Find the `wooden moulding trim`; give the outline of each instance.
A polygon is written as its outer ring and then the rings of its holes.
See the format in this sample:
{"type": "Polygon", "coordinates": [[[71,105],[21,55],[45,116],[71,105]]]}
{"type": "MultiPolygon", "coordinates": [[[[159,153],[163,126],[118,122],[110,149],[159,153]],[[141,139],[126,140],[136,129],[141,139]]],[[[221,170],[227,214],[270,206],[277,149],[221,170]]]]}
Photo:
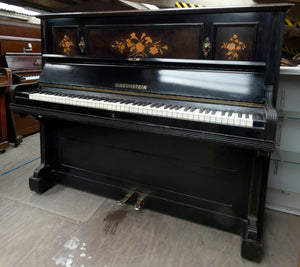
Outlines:
{"type": "Polygon", "coordinates": [[[0,40],[4,40],[17,41],[34,42],[41,42],[41,39],[36,38],[32,38],[20,37],[10,36],[0,35],[0,40]]]}
{"type": "Polygon", "coordinates": [[[24,21],[20,22],[16,21],[12,21],[6,20],[1,18],[0,21],[0,25],[16,26],[19,27],[33,28],[38,29],[40,28],[40,24],[35,24],[24,21]]]}

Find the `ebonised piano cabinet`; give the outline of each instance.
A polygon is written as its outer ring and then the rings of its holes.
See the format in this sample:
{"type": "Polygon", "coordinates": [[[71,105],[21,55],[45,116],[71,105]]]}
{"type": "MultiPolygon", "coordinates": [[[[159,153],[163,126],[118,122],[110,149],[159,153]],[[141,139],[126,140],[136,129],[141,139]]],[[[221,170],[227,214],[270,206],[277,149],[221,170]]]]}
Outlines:
{"type": "Polygon", "coordinates": [[[41,193],[58,183],[117,199],[124,197],[123,202],[133,203],[137,210],[140,206],[210,225],[242,236],[242,257],[258,262],[262,256],[262,244],[263,218],[270,154],[275,148],[277,114],[275,108],[284,18],[290,4],[272,4],[237,7],[161,10],[157,11],[49,14],[41,17],[42,33],[43,71],[37,84],[12,87],[12,110],[33,115],[41,121],[41,163],[29,180],[31,190],[41,193]],[[175,110],[184,109],[181,116],[190,116],[189,112],[204,112],[204,122],[178,118],[160,116],[159,106],[168,109],[168,116],[178,115],[175,110]],[[243,124],[240,116],[253,116],[253,122],[243,124]],[[238,113],[233,125],[223,118],[238,113]],[[128,102],[139,106],[139,111],[131,113],[128,102]],[[90,100],[103,108],[96,109],[88,105],[90,100]],[[213,116],[217,110],[221,118],[218,124],[213,116]],[[149,102],[154,104],[146,108],[149,102]]]}
{"type": "Polygon", "coordinates": [[[6,109],[5,96],[9,89],[12,83],[12,74],[10,69],[6,68],[0,68],[0,153],[5,152],[5,150],[9,145],[7,138],[6,116],[6,109]]]}

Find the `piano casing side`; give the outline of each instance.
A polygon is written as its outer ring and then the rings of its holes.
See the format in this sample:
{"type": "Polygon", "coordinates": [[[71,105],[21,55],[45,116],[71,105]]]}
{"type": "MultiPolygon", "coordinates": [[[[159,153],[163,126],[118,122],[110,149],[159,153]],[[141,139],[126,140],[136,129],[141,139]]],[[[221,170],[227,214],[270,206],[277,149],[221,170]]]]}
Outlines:
{"type": "Polygon", "coordinates": [[[8,91],[12,83],[12,74],[10,70],[6,68],[0,68],[0,153],[4,151],[5,151],[9,144],[7,140],[6,110],[6,104],[5,100],[6,94],[8,91]]]}
{"type": "Polygon", "coordinates": [[[44,68],[38,84],[13,87],[12,109],[33,115],[39,119],[41,127],[41,163],[29,180],[31,190],[41,193],[58,183],[84,190],[115,199],[120,199],[132,192],[129,203],[202,223],[241,235],[242,241],[241,256],[258,262],[262,256],[262,227],[270,154],[274,149],[277,117],[275,109],[282,37],[285,12],[291,5],[277,4],[245,7],[210,8],[183,10],[172,9],[168,10],[137,12],[73,13],[42,16],[42,43],[44,68]],[[58,95],[76,93],[82,97],[87,95],[141,97],[195,103],[206,101],[213,106],[229,104],[234,108],[256,109],[264,113],[264,126],[244,129],[217,125],[202,124],[193,129],[193,123],[180,124],[171,120],[105,110],[34,101],[27,98],[32,92],[43,92],[47,90],[58,95]],[[247,53],[237,59],[235,54],[245,46],[249,48],[247,53]],[[148,43],[155,44],[148,54],[143,49],[148,43]],[[237,38],[240,49],[232,53],[232,49],[237,38]],[[249,41],[241,41],[237,36],[243,36],[249,41]],[[190,40],[185,36],[185,31],[192,35],[190,40]],[[137,40],[133,50],[131,40],[137,40]]]}
{"type": "MultiPolygon", "coordinates": [[[[27,80],[21,77],[25,76],[40,75],[41,71],[41,53],[17,53],[5,52],[4,56],[6,64],[12,71],[13,77],[13,84],[17,84],[32,83],[37,81],[37,78],[29,80],[27,80]]],[[[23,137],[39,131],[39,122],[31,117],[29,116],[23,116],[22,114],[12,113],[8,109],[7,114],[8,136],[9,141],[13,143],[17,146],[21,142],[23,137]]],[[[20,47],[25,47],[24,43],[20,42],[18,45],[20,47]]],[[[9,97],[7,97],[7,102],[9,105],[9,97]]],[[[41,49],[35,47],[34,50],[41,49]]],[[[17,49],[14,47],[9,50],[17,49]]]]}

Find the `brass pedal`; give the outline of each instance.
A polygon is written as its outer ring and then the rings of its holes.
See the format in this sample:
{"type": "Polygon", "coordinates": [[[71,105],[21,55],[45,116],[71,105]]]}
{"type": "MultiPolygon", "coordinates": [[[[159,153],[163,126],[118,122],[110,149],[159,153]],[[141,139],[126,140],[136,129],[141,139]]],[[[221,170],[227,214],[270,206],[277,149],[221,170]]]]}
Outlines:
{"type": "Polygon", "coordinates": [[[141,204],[143,203],[144,199],[145,198],[137,198],[137,201],[134,205],[134,209],[138,211],[139,210],[141,209],[141,204]]]}
{"type": "Polygon", "coordinates": [[[126,203],[132,196],[134,192],[132,191],[131,191],[127,193],[123,199],[117,201],[118,206],[119,205],[122,205],[126,203]]]}

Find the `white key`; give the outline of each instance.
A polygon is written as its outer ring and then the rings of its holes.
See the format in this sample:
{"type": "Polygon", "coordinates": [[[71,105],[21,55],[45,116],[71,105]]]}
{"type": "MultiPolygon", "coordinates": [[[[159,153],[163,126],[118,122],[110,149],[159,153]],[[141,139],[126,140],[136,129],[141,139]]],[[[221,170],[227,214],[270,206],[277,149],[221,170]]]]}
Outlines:
{"type": "Polygon", "coordinates": [[[227,124],[230,125],[234,125],[234,113],[232,113],[231,116],[228,114],[228,119],[227,124]]]}
{"type": "Polygon", "coordinates": [[[226,125],[230,125],[242,127],[253,127],[253,114],[248,115],[243,113],[241,117],[239,117],[237,112],[234,112],[230,117],[228,112],[222,115],[223,112],[219,110],[212,114],[212,110],[206,113],[207,109],[200,109],[198,108],[192,111],[188,110],[185,111],[186,107],[182,107],[176,110],[176,109],[165,108],[166,104],[160,107],[151,107],[152,103],[148,103],[147,105],[134,105],[134,102],[124,103],[119,103],[123,100],[117,101],[98,100],[90,98],[71,97],[67,95],[52,95],[48,93],[33,93],[28,95],[30,100],[42,101],[70,105],[115,111],[132,113],[139,114],[162,117],[201,122],[214,123],[226,125]]]}
{"type": "Polygon", "coordinates": [[[211,117],[212,111],[211,109],[208,113],[204,113],[204,120],[205,122],[209,122],[211,117]]]}
{"type": "Polygon", "coordinates": [[[214,124],[216,123],[216,119],[217,113],[213,114],[211,114],[210,118],[210,122],[214,124]]]}
{"type": "Polygon", "coordinates": [[[240,126],[245,127],[247,127],[246,114],[242,114],[242,116],[240,122],[240,126]]]}
{"type": "Polygon", "coordinates": [[[221,111],[217,111],[216,114],[216,122],[217,124],[221,124],[222,122],[222,115],[221,117],[222,112],[221,111]]]}
{"type": "Polygon", "coordinates": [[[247,127],[253,127],[253,115],[251,114],[249,114],[249,118],[245,119],[247,120],[247,127]]]}
{"type": "Polygon", "coordinates": [[[240,124],[240,119],[238,115],[238,113],[233,113],[233,125],[235,126],[239,126],[240,124]]]}

